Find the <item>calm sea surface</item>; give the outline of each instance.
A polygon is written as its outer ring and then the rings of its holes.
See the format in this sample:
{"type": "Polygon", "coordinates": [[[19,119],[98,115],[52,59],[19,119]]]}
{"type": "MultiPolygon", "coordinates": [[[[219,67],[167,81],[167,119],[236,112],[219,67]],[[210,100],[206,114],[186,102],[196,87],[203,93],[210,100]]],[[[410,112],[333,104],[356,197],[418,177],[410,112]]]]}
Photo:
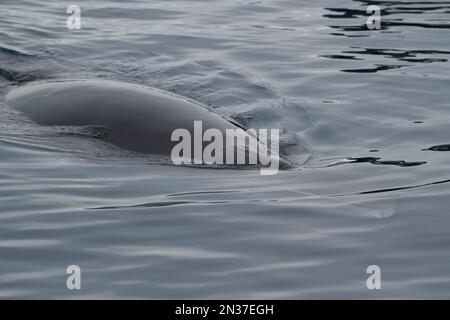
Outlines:
{"type": "Polygon", "coordinates": [[[68,2],[35,0],[0,0],[0,298],[243,298],[260,299],[331,298],[450,298],[450,66],[450,1],[372,1],[226,0],[121,1],[79,0],[73,2],[81,7],[81,30],[66,29],[68,2]],[[99,78],[119,80],[163,89],[196,100],[252,128],[282,128],[282,146],[285,157],[299,163],[298,170],[280,171],[276,176],[260,176],[258,170],[204,169],[155,164],[144,157],[117,149],[73,128],[40,127],[6,105],[3,98],[8,90],[31,81],[66,78],[99,78]],[[66,267],[77,264],[82,269],[82,289],[71,291],[66,288],[66,267]],[[381,5],[382,30],[369,31],[366,26],[368,5],[381,5]],[[368,265],[381,267],[382,290],[367,290],[368,265]]]}

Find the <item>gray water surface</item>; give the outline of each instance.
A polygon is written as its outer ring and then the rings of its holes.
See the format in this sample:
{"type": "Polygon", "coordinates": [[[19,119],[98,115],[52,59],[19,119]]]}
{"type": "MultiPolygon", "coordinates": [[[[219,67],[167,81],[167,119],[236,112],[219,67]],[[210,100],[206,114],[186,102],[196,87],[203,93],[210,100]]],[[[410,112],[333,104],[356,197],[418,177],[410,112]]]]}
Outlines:
{"type": "Polygon", "coordinates": [[[449,214],[450,170],[449,102],[450,98],[450,1],[351,1],[245,0],[133,1],[76,0],[82,10],[82,29],[66,29],[66,7],[71,3],[39,0],[1,0],[0,13],[0,298],[217,298],[282,299],[311,298],[450,298],[450,218],[449,214]],[[152,163],[147,157],[131,154],[108,145],[85,132],[37,126],[3,102],[7,90],[31,81],[66,78],[100,78],[124,81],[159,88],[196,100],[250,127],[281,128],[287,157],[299,163],[298,170],[280,171],[276,176],[260,176],[258,170],[208,169],[179,167],[152,163]],[[366,7],[375,4],[382,6],[382,30],[368,31],[366,7]],[[67,266],[78,265],[82,271],[82,289],[71,291],[66,288],[67,266]],[[368,290],[366,267],[377,264],[382,270],[382,290],[368,290]]]}

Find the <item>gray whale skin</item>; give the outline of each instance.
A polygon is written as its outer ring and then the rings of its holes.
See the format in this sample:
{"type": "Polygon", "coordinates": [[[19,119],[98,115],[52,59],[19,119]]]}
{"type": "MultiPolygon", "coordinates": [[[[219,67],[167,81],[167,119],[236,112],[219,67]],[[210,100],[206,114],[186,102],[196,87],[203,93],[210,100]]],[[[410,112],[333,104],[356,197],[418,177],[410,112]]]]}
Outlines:
{"type": "Polygon", "coordinates": [[[56,81],[37,82],[14,88],[6,96],[7,103],[25,114],[32,120],[41,125],[56,126],[104,126],[107,130],[105,140],[125,149],[137,152],[152,154],[170,155],[171,149],[177,142],[171,142],[171,134],[175,129],[182,128],[189,130],[192,135],[194,122],[199,120],[203,122],[203,130],[214,128],[221,130],[243,128],[238,124],[221,116],[202,105],[176,95],[143,86],[115,81],[97,80],[66,80],[56,81]]]}

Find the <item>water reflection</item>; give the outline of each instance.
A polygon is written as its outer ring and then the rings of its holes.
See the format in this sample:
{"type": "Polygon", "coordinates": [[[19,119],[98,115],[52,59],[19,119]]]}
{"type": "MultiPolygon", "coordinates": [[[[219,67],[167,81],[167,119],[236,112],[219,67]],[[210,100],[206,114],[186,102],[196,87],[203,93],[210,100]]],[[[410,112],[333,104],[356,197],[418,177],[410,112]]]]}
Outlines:
{"type": "Polygon", "coordinates": [[[350,38],[370,38],[370,42],[375,44],[370,47],[353,47],[338,54],[321,55],[321,57],[331,59],[366,60],[371,56],[380,56],[386,58],[408,63],[374,63],[370,67],[341,69],[342,72],[365,73],[372,73],[411,66],[417,63],[438,63],[447,62],[450,51],[441,50],[402,49],[376,48],[377,35],[391,33],[397,35],[392,41],[407,43],[407,31],[419,28],[429,28],[445,30],[450,29],[448,15],[450,11],[450,1],[417,2],[405,1],[378,1],[354,0],[354,7],[331,7],[323,8],[328,12],[322,15],[332,21],[328,26],[332,29],[331,36],[342,36],[350,38]],[[367,19],[370,15],[365,10],[371,5],[379,5],[381,10],[381,30],[369,30],[366,24],[367,19]]]}
{"type": "Polygon", "coordinates": [[[366,8],[371,5],[379,5],[381,9],[381,15],[383,18],[381,21],[381,29],[384,30],[397,26],[411,26],[425,28],[437,28],[450,29],[450,24],[447,19],[438,19],[437,15],[450,13],[450,2],[446,1],[438,2],[418,2],[396,1],[379,1],[353,0],[361,3],[359,9],[349,8],[324,8],[331,13],[324,14],[323,17],[334,19],[358,19],[361,23],[357,25],[330,25],[330,27],[344,31],[368,31],[365,20],[360,18],[368,16],[366,8]],[[420,21],[411,21],[419,15],[434,15],[425,17],[420,21]],[[407,15],[413,15],[416,17],[404,17],[407,15]]]}

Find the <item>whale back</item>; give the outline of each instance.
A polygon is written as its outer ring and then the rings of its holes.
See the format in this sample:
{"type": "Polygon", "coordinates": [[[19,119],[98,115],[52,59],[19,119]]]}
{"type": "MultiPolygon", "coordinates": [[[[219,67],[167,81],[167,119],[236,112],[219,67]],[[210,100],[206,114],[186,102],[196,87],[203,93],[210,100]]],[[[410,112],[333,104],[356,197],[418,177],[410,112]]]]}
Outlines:
{"type": "Polygon", "coordinates": [[[200,104],[172,94],[143,86],[112,81],[96,80],[75,80],[73,81],[57,81],[33,83],[12,89],[6,96],[7,103],[25,114],[32,120],[41,125],[54,126],[100,126],[106,129],[106,140],[128,150],[145,153],[168,155],[176,142],[171,142],[171,135],[174,130],[181,128],[186,129],[192,133],[194,121],[202,121],[204,131],[211,128],[220,129],[223,133],[227,129],[236,129],[240,128],[239,124],[223,117],[200,104]]]}

